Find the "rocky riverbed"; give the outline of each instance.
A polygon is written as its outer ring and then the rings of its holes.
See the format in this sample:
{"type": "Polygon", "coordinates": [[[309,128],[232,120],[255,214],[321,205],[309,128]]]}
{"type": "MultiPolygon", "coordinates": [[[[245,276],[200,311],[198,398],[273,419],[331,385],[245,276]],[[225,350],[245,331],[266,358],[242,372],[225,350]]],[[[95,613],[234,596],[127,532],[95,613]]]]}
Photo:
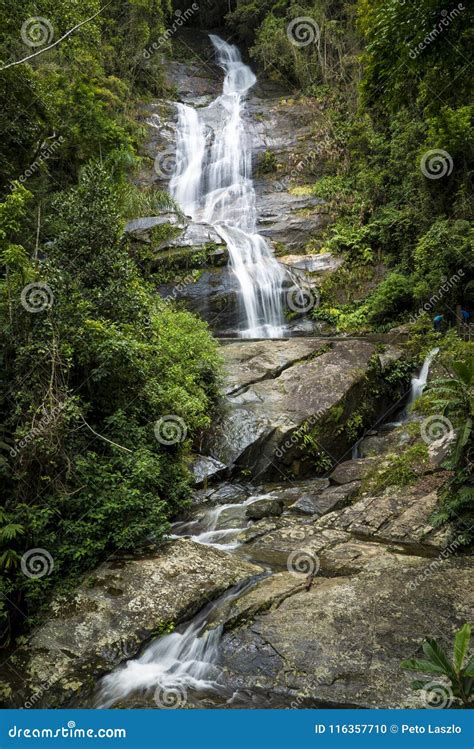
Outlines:
{"type": "MultiPolygon", "coordinates": [[[[179,687],[184,707],[306,707],[329,706],[422,707],[422,696],[410,689],[410,677],[400,670],[400,661],[417,653],[425,635],[434,635],[448,646],[455,629],[470,617],[474,601],[469,589],[474,559],[455,555],[450,527],[435,529],[430,520],[437,501],[437,490],[448,479],[438,462],[435,449],[417,481],[408,487],[370,491],[371,480],[396,451],[414,440],[409,421],[394,429],[373,433],[359,445],[364,458],[343,460],[324,476],[299,480],[287,473],[274,482],[246,474],[224,480],[216,474],[197,481],[193,509],[173,526],[173,535],[164,547],[139,558],[116,557],[91,575],[73,596],[55,602],[52,616],[35,632],[27,646],[12,656],[13,672],[26,674],[14,699],[41,707],[101,705],[101,676],[117,666],[121,686],[111,704],[123,707],[163,707],[155,700],[157,684],[123,688],[128,682],[124,666],[149,659],[147,642],[166,642],[173,630],[185,637],[197,616],[202,618],[198,638],[214,637],[214,657],[203,665],[212,672],[212,691],[179,687]],[[241,585],[241,593],[219,597],[241,585]]],[[[246,369],[228,370],[227,391],[229,396],[252,383],[276,383],[267,375],[278,367],[285,373],[290,351],[283,356],[282,342],[266,342],[264,359],[246,369]]],[[[317,349],[318,341],[297,342],[317,349]]],[[[229,345],[228,362],[237,354],[229,345]]]]}

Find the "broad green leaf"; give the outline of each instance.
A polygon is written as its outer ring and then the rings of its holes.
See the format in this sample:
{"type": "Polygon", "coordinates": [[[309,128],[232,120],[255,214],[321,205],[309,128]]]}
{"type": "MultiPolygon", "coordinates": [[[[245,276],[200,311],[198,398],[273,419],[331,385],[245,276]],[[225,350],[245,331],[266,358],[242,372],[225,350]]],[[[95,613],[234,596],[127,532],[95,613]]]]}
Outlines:
{"type": "Polygon", "coordinates": [[[427,656],[431,663],[442,669],[441,673],[444,673],[454,680],[456,676],[455,672],[445,653],[436,641],[428,637],[422,647],[425,654],[427,656]]]}
{"type": "Polygon", "coordinates": [[[463,672],[465,676],[471,677],[474,678],[474,658],[472,658],[468,663],[465,668],[463,672]]]}
{"type": "Polygon", "coordinates": [[[464,659],[468,651],[471,637],[471,624],[465,623],[458,631],[455,636],[454,645],[454,664],[457,672],[460,673],[464,659]]]}
{"type": "Polygon", "coordinates": [[[415,690],[419,690],[423,689],[426,685],[430,683],[429,681],[414,680],[411,684],[412,688],[415,690]]]}
{"type": "Polygon", "coordinates": [[[409,659],[401,662],[401,667],[408,670],[421,672],[424,673],[428,673],[445,674],[446,672],[444,667],[437,665],[430,661],[426,660],[409,659]]]}
{"type": "Polygon", "coordinates": [[[456,373],[462,382],[469,387],[473,384],[474,380],[474,367],[471,363],[456,361],[451,364],[452,368],[456,373]]]}

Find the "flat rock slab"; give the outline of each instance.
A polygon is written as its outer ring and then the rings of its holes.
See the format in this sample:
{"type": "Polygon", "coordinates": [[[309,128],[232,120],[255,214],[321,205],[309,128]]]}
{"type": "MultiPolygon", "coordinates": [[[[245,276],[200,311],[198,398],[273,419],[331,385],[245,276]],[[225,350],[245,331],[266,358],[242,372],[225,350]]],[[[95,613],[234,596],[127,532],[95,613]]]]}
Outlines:
{"type": "MultiPolygon", "coordinates": [[[[216,426],[215,433],[206,448],[208,454],[229,466],[236,465],[250,469],[254,475],[283,475],[279,466],[291,466],[298,448],[292,434],[307,421],[313,426],[338,404],[343,403],[356,386],[362,387],[375,346],[364,340],[291,339],[287,341],[240,342],[226,345],[222,350],[226,365],[228,381],[228,394],[223,406],[224,416],[216,426]]],[[[337,455],[329,456],[336,463],[337,455]]]]}
{"type": "Polygon", "coordinates": [[[263,562],[271,562],[282,567],[286,566],[290,555],[303,552],[318,560],[323,574],[331,575],[352,574],[359,572],[372,557],[385,554],[389,550],[429,557],[437,555],[449,547],[451,528],[435,529],[429,520],[437,503],[436,490],[442,481],[437,474],[424,479],[414,486],[388,490],[380,496],[364,496],[346,507],[352,492],[357,490],[358,483],[332,487],[313,497],[310,509],[315,509],[320,502],[323,517],[305,517],[294,513],[291,506],[292,514],[272,519],[272,523],[266,526],[265,521],[258,522],[242,533],[240,538],[246,545],[247,554],[263,562]],[[350,488],[350,495],[337,493],[350,488]],[[332,500],[334,507],[329,506],[332,500]]]}
{"type": "Polygon", "coordinates": [[[287,368],[316,354],[323,346],[327,345],[327,341],[323,339],[292,339],[286,340],[238,342],[227,345],[221,349],[225,361],[226,379],[225,391],[229,396],[250,385],[266,379],[273,379],[277,377],[287,368]]]}
{"type": "Polygon", "coordinates": [[[291,255],[281,256],[278,258],[279,262],[292,268],[318,274],[325,275],[338,269],[344,262],[343,258],[339,257],[335,257],[330,253],[323,253],[319,254],[291,255]]]}
{"type": "Polygon", "coordinates": [[[16,655],[15,664],[28,657],[26,670],[27,676],[22,695],[25,699],[41,692],[41,697],[35,703],[35,707],[64,706],[74,697],[88,689],[92,680],[136,654],[140,646],[151,637],[164,631],[168,627],[190,617],[205,605],[233,585],[262,572],[261,568],[238,559],[216,549],[199,545],[189,540],[182,539],[168,543],[160,554],[149,558],[111,561],[95,571],[73,595],[57,604],[56,617],[48,620],[33,635],[24,652],[16,655]],[[45,683],[50,685],[46,691],[40,686],[45,683]]]}
{"type": "Polygon", "coordinates": [[[442,481],[432,477],[412,487],[390,488],[381,496],[366,496],[338,513],[331,513],[318,521],[318,527],[345,531],[358,536],[385,542],[403,544],[411,547],[415,554],[442,549],[446,545],[450,529],[446,527],[437,531],[429,521],[438,503],[437,490],[442,481]]]}
{"type": "Polygon", "coordinates": [[[380,461],[374,458],[367,458],[365,459],[358,459],[346,461],[339,464],[330,475],[330,478],[335,484],[342,485],[351,483],[355,481],[361,481],[380,461]]]}
{"type": "MultiPolygon", "coordinates": [[[[425,558],[386,554],[373,558],[356,578],[315,579],[310,589],[283,592],[283,600],[255,616],[252,621],[225,634],[221,648],[221,661],[229,688],[280,696],[282,706],[289,706],[296,698],[298,707],[336,706],[347,707],[408,708],[423,707],[423,696],[409,687],[414,676],[399,667],[403,659],[419,655],[421,642],[430,633],[450,651],[454,631],[471,617],[474,598],[470,584],[474,570],[473,561],[445,560],[434,569],[425,558]]],[[[254,591],[253,598],[258,598],[258,591],[254,591]]]]}
{"type": "Polygon", "coordinates": [[[342,486],[335,486],[328,489],[315,496],[304,495],[295,503],[290,507],[290,511],[298,513],[322,516],[332,511],[340,509],[346,506],[356,494],[360,487],[361,483],[356,481],[342,486]]]}

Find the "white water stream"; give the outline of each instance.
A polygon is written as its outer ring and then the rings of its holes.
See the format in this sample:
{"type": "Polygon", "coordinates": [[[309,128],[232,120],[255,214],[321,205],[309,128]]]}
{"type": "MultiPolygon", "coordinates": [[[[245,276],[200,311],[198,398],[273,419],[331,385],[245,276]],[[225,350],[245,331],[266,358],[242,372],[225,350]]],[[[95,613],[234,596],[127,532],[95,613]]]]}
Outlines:
{"type": "MultiPolygon", "coordinates": [[[[138,658],[130,660],[103,678],[100,683],[96,706],[102,708],[108,708],[134,694],[152,695],[157,708],[178,707],[194,700],[197,704],[206,697],[215,700],[217,696],[221,701],[232,700],[232,694],[225,695],[222,686],[216,682],[219,672],[217,665],[225,609],[254,582],[248,581],[229,590],[216,601],[208,605],[182,629],[156,639],[138,658]]],[[[239,547],[236,537],[248,524],[245,514],[247,507],[269,495],[252,496],[241,503],[228,503],[207,509],[194,520],[175,523],[172,538],[187,537],[204,545],[230,551],[239,547]]]]}
{"type": "Polygon", "coordinates": [[[411,392],[409,401],[409,405],[412,404],[421,397],[426,386],[431,365],[436,356],[439,352],[439,348],[433,348],[428,354],[425,359],[419,374],[418,377],[413,377],[411,383],[411,392]]]}
{"type": "Polygon", "coordinates": [[[140,657],[130,660],[102,679],[96,706],[100,708],[110,708],[131,695],[142,694],[151,696],[157,708],[174,708],[194,704],[199,705],[206,697],[215,699],[218,695],[221,701],[231,701],[233,694],[226,694],[222,686],[218,684],[219,670],[216,665],[219,654],[219,646],[223,630],[224,611],[254,582],[250,581],[234,587],[214,602],[209,604],[182,629],[157,639],[148,647],[140,657]]]}
{"type": "Polygon", "coordinates": [[[246,338],[278,338],[284,336],[284,322],[282,285],[286,274],[275,258],[265,239],[257,233],[256,199],[251,172],[251,146],[245,116],[245,96],[257,80],[250,68],[243,63],[239,50],[215,35],[210,35],[219,62],[225,73],[223,93],[204,110],[197,110],[188,105],[178,104],[176,169],[170,184],[170,192],[186,214],[195,221],[211,224],[227,244],[231,268],[238,281],[242,306],[242,324],[239,335],[246,338]]]}

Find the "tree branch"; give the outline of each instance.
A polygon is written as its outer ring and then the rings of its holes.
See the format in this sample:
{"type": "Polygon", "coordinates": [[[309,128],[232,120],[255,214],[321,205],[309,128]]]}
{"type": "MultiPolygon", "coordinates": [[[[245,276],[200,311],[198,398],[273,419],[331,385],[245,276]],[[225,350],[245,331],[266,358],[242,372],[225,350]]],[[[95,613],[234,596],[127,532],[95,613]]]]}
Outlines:
{"type": "Polygon", "coordinates": [[[24,63],[56,46],[79,28],[95,18],[97,16],[111,4],[112,0],[101,8],[94,14],[92,16],[81,22],[68,31],[61,37],[53,43],[42,49],[20,60],[8,64],[0,68],[0,72],[17,65],[24,63]]]}
{"type": "Polygon", "coordinates": [[[81,416],[82,420],[88,429],[97,437],[112,445],[113,446],[130,453],[134,452],[133,451],[119,444],[112,441],[95,431],[86,421],[83,416],[81,416]]]}

